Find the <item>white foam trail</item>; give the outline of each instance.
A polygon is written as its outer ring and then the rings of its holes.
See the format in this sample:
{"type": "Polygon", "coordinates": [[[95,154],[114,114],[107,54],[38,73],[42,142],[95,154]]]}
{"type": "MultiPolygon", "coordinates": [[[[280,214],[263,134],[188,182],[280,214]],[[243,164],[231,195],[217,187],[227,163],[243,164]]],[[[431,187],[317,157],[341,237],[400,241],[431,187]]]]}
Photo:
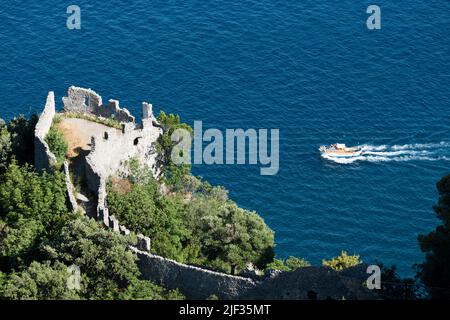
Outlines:
{"type": "Polygon", "coordinates": [[[403,150],[401,151],[364,151],[365,156],[366,155],[370,155],[389,156],[411,155],[417,155],[426,154],[430,154],[430,152],[428,151],[423,151],[407,150],[403,150]]]}
{"type": "Polygon", "coordinates": [[[393,150],[397,150],[416,149],[414,150],[427,149],[446,148],[450,147],[450,143],[442,141],[443,142],[438,143],[420,144],[413,144],[399,145],[395,145],[391,147],[393,150]]]}
{"type": "Polygon", "coordinates": [[[370,145],[360,145],[362,146],[358,146],[361,147],[365,152],[365,150],[378,151],[386,150],[389,147],[385,145],[376,146],[370,145]]]}
{"type": "Polygon", "coordinates": [[[412,161],[432,161],[443,160],[447,161],[450,160],[450,142],[443,141],[438,143],[420,144],[414,144],[394,145],[390,146],[386,145],[360,145],[359,147],[363,150],[363,154],[360,156],[352,158],[334,158],[327,155],[322,155],[323,158],[341,164],[349,164],[358,161],[380,162],[397,161],[395,162],[412,161]]]}

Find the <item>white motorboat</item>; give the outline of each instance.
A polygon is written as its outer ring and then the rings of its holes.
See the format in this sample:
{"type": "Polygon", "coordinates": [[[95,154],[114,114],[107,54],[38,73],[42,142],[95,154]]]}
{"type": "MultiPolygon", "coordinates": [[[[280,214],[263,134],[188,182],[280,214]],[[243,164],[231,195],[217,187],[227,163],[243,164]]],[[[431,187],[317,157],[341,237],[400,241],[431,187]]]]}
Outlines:
{"type": "Polygon", "coordinates": [[[319,150],[323,156],[326,156],[334,158],[351,158],[358,157],[362,155],[363,151],[361,148],[357,147],[348,147],[344,144],[340,143],[336,143],[329,146],[320,146],[319,150]]]}

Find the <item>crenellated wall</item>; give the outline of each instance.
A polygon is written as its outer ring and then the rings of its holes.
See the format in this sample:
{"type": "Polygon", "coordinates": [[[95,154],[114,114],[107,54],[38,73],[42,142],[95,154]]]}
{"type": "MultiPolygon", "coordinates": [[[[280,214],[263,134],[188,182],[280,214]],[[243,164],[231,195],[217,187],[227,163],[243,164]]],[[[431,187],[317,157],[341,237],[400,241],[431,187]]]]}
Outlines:
{"type": "Polygon", "coordinates": [[[44,170],[51,171],[53,166],[57,161],[56,157],[50,150],[48,145],[45,140],[45,138],[49,131],[52,125],[53,119],[56,113],[55,107],[55,103],[54,92],[50,91],[48,94],[45,106],[43,111],[40,116],[35,128],[35,135],[34,139],[35,149],[35,166],[36,170],[40,171],[44,170]]]}
{"type": "Polygon", "coordinates": [[[119,108],[119,101],[113,99],[109,100],[108,105],[103,105],[102,97],[93,90],[72,86],[68,90],[68,97],[63,97],[64,111],[67,112],[81,113],[94,115],[106,118],[113,118],[121,122],[135,122],[135,117],[125,108],[119,108]]]}
{"type": "Polygon", "coordinates": [[[68,88],[68,97],[63,97],[64,111],[68,112],[83,113],[94,113],[102,104],[102,97],[94,91],[90,89],[83,88],[72,86],[68,88]]]}

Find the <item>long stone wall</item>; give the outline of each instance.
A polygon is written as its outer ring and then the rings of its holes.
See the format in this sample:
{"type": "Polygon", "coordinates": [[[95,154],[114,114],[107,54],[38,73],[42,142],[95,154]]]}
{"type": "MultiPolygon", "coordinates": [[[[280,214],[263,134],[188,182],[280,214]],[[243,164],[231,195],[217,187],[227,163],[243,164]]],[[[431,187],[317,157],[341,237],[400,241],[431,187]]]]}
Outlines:
{"type": "MultiPolygon", "coordinates": [[[[365,283],[369,276],[366,272],[368,265],[362,264],[340,271],[336,271],[328,267],[314,266],[301,268],[290,272],[272,270],[261,276],[254,274],[250,276],[236,276],[210,270],[195,266],[185,264],[153,254],[150,250],[150,238],[138,234],[138,245],[129,247],[137,256],[142,279],[151,281],[168,289],[178,289],[189,299],[207,299],[214,295],[223,300],[301,300],[312,299],[323,300],[327,299],[340,300],[370,300],[379,299],[377,293],[366,288],[365,283]]],[[[100,213],[104,226],[126,235],[130,233],[128,229],[120,224],[114,217],[110,216],[107,207],[100,213]]]]}
{"type": "Polygon", "coordinates": [[[327,299],[340,300],[344,299],[349,300],[369,300],[378,298],[375,292],[367,289],[365,283],[369,276],[366,272],[368,266],[364,264],[359,265],[342,271],[336,271],[330,268],[321,266],[313,266],[301,268],[290,272],[276,272],[273,277],[264,278],[257,287],[244,293],[240,298],[245,299],[264,299],[287,300],[297,300],[312,299],[323,300],[327,299]]]}
{"type": "Polygon", "coordinates": [[[56,159],[55,155],[51,152],[48,145],[45,140],[45,138],[49,131],[51,127],[55,113],[56,115],[54,92],[52,91],[48,93],[48,94],[45,106],[43,111],[39,118],[35,128],[35,135],[34,139],[35,149],[35,168],[39,171],[43,170],[52,171],[52,165],[56,163],[56,159]]]}
{"type": "Polygon", "coordinates": [[[146,252],[140,251],[135,248],[129,248],[136,253],[139,259],[139,265],[143,279],[150,280],[157,284],[161,284],[170,289],[179,289],[190,299],[206,299],[212,295],[216,295],[222,299],[237,299],[250,290],[256,288],[257,284],[252,279],[225,274],[187,265],[146,252]]]}
{"type": "Polygon", "coordinates": [[[301,268],[290,272],[272,272],[263,277],[253,278],[234,276],[184,264],[131,247],[130,249],[137,254],[139,260],[138,264],[143,278],[164,286],[169,289],[179,289],[189,299],[206,299],[213,295],[225,300],[244,299],[273,299],[278,300],[287,299],[291,300],[306,299],[332,299],[336,300],[347,299],[353,300],[362,299],[377,299],[377,295],[364,287],[364,283],[368,277],[366,273],[367,265],[363,264],[340,272],[335,271],[327,267],[318,266],[301,268]]]}

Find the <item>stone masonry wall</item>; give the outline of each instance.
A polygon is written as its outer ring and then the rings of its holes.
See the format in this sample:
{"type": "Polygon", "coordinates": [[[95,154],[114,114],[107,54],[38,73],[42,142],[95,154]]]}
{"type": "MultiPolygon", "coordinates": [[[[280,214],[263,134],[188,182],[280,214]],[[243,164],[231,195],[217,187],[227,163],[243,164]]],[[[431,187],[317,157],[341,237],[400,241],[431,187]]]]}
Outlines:
{"type": "Polygon", "coordinates": [[[365,283],[369,276],[366,272],[367,268],[367,264],[361,264],[354,267],[340,271],[336,271],[330,268],[321,266],[313,266],[302,268],[289,272],[276,272],[270,277],[264,278],[254,289],[246,291],[240,298],[245,299],[306,300],[315,295],[315,299],[320,300],[330,299],[337,300],[365,300],[377,299],[376,293],[366,288],[365,283]]]}
{"type": "Polygon", "coordinates": [[[68,112],[85,113],[93,113],[98,107],[102,105],[102,97],[92,90],[88,89],[71,86],[68,90],[68,97],[63,97],[64,111],[68,112]]]}
{"type": "Polygon", "coordinates": [[[121,109],[119,106],[119,101],[110,99],[107,105],[103,105],[102,97],[93,90],[72,86],[68,90],[68,97],[63,97],[64,111],[67,112],[83,113],[90,114],[106,118],[113,118],[121,122],[135,122],[135,117],[125,108],[121,109]]]}
{"type": "Polygon", "coordinates": [[[179,289],[190,299],[206,299],[212,295],[216,295],[221,299],[237,299],[248,291],[257,287],[257,285],[251,278],[240,277],[212,271],[193,266],[182,264],[175,261],[145,252],[140,251],[135,248],[131,248],[137,255],[139,259],[139,265],[143,279],[150,280],[157,284],[161,284],[170,289],[179,289]]]}
{"type": "Polygon", "coordinates": [[[344,298],[352,300],[365,299],[377,299],[377,295],[365,288],[363,284],[368,276],[366,272],[367,265],[362,264],[355,267],[338,272],[326,267],[319,266],[302,268],[289,272],[275,271],[263,277],[240,277],[212,271],[184,264],[149,253],[141,251],[136,248],[129,248],[137,254],[139,260],[138,264],[142,274],[142,278],[164,286],[169,289],[179,289],[189,299],[207,299],[213,294],[224,300],[244,299],[248,300],[261,299],[265,300],[270,299],[280,300],[285,299],[293,300],[304,299],[310,299],[312,295],[319,299],[331,299],[340,300],[344,298]]]}
{"type": "Polygon", "coordinates": [[[76,212],[78,208],[78,205],[76,199],[74,195],[74,187],[71,180],[69,169],[69,165],[68,161],[64,161],[64,170],[66,189],[66,193],[67,191],[69,201],[70,209],[72,212],[76,212]]]}
{"type": "Polygon", "coordinates": [[[124,126],[123,132],[113,128],[104,132],[104,137],[93,137],[91,143],[91,151],[86,158],[87,167],[86,168],[86,175],[89,188],[95,192],[98,190],[101,180],[105,180],[124,169],[124,163],[132,158],[136,158],[142,163],[147,165],[156,172],[156,154],[154,148],[154,144],[161,133],[161,128],[150,126],[143,129],[136,128],[135,125],[130,123],[124,126]]]}
{"type": "Polygon", "coordinates": [[[113,118],[119,121],[120,122],[135,122],[135,117],[131,115],[131,113],[125,108],[120,108],[119,106],[119,102],[120,101],[111,99],[108,103],[108,106],[99,106],[93,113],[96,115],[101,116],[107,118],[113,118]]]}
{"type": "Polygon", "coordinates": [[[44,170],[51,171],[51,167],[57,161],[55,156],[50,150],[48,145],[45,141],[45,138],[49,131],[56,113],[55,108],[55,103],[54,92],[50,91],[48,94],[46,103],[43,111],[39,118],[35,128],[35,135],[34,139],[35,149],[35,168],[39,171],[44,170]]]}

